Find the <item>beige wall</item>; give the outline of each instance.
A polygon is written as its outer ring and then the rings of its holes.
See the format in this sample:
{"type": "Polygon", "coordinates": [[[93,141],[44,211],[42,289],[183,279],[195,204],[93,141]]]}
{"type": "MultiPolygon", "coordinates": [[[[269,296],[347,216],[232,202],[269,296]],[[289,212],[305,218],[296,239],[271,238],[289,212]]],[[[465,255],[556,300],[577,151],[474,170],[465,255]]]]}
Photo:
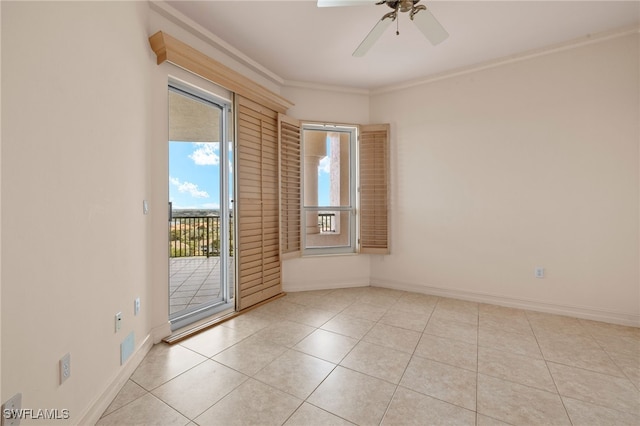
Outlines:
{"type": "Polygon", "coordinates": [[[144,2],[73,2],[63,3],[1,2],[2,14],[2,362],[2,401],[19,391],[23,393],[22,408],[69,408],[73,423],[79,423],[108,388],[118,381],[120,372],[120,343],[132,330],[135,334],[137,348],[141,348],[150,331],[149,217],[142,214],[142,200],[149,197],[148,158],[150,97],[148,75],[155,61],[148,45],[146,27],[148,7],[144,2]],[[71,355],[71,377],[62,385],[58,384],[58,360],[69,351],[71,355]],[[120,310],[124,316],[121,332],[114,333],[114,314],[120,310]],[[133,301],[140,296],[143,308],[139,316],[133,316],[133,301]]]}
{"type": "Polygon", "coordinates": [[[392,255],[371,258],[371,279],[374,284],[494,302],[640,325],[639,232],[639,118],[638,33],[470,73],[407,89],[371,97],[371,122],[389,121],[392,125],[392,255]],[[546,268],[545,279],[533,278],[536,265],[546,268]]]}
{"type": "Polygon", "coordinates": [[[369,124],[369,93],[364,91],[350,91],[346,89],[334,88],[291,86],[285,85],[280,92],[282,96],[294,103],[294,106],[287,111],[287,115],[302,120],[350,124],[369,124]]]}

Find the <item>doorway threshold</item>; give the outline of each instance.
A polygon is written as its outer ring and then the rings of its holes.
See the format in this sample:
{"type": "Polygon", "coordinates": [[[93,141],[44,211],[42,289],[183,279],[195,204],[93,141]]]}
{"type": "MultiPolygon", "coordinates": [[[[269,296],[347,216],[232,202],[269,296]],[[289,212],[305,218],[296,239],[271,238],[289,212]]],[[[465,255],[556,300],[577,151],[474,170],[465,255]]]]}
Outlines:
{"type": "Polygon", "coordinates": [[[227,309],[209,317],[183,327],[173,331],[171,335],[163,339],[163,342],[170,344],[177,343],[200,332],[210,328],[218,324],[226,321],[236,316],[237,312],[232,308],[227,309]]]}
{"type": "Polygon", "coordinates": [[[184,327],[176,330],[169,336],[161,340],[170,345],[178,343],[199,333],[221,324],[227,321],[252,310],[272,301],[285,296],[287,294],[283,292],[275,296],[241,311],[236,311],[232,308],[217,313],[215,316],[207,318],[184,327]]]}

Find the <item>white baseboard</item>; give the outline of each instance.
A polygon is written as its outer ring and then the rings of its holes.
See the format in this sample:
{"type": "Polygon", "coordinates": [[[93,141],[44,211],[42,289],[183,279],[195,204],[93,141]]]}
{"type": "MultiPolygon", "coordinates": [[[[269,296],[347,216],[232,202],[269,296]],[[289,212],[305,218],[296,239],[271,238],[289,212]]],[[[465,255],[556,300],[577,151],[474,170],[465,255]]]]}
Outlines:
{"type": "Polygon", "coordinates": [[[365,287],[370,285],[368,276],[362,278],[358,278],[354,280],[340,281],[333,280],[329,281],[325,279],[321,280],[306,280],[303,282],[283,282],[282,284],[284,292],[312,291],[315,290],[325,290],[356,287],[365,287]]]}
{"type": "Polygon", "coordinates": [[[84,414],[80,416],[80,420],[77,424],[96,424],[102,415],[122,388],[152,347],[154,342],[150,333],[143,340],[138,348],[121,369],[106,389],[89,407],[84,414]]]}
{"type": "Polygon", "coordinates": [[[152,340],[154,344],[160,343],[164,339],[172,334],[171,324],[168,320],[166,323],[160,326],[156,327],[152,329],[150,334],[153,340],[152,340]]]}
{"type": "Polygon", "coordinates": [[[640,327],[640,315],[615,312],[579,306],[562,305],[541,301],[506,297],[499,295],[433,287],[420,284],[382,279],[371,279],[371,286],[402,290],[431,295],[491,304],[509,307],[555,314],[636,327],[640,327]]]}

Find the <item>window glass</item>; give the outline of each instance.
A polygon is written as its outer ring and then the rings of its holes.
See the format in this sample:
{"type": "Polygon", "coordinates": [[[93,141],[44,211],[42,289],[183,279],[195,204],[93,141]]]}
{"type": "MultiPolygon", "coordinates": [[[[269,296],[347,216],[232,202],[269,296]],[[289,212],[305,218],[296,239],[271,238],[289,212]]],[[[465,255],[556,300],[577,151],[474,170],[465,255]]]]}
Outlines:
{"type": "Polygon", "coordinates": [[[355,251],[355,208],[356,204],[355,177],[355,147],[357,139],[356,127],[342,127],[319,125],[303,125],[302,139],[303,153],[303,203],[304,241],[305,254],[345,253],[355,251]]]}

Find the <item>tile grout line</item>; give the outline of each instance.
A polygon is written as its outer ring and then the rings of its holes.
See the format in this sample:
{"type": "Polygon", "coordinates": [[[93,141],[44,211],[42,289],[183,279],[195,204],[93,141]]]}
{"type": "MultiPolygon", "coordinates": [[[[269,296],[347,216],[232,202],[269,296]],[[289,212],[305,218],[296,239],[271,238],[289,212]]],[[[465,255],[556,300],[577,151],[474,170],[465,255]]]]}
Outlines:
{"type": "Polygon", "coordinates": [[[401,385],[403,379],[415,355],[415,353],[426,328],[431,320],[433,313],[440,302],[441,299],[439,298],[430,313],[429,318],[425,324],[418,340],[415,346],[399,380],[389,401],[381,419],[379,423],[381,425],[389,410],[397,392],[401,385]]]}
{"type": "Polygon", "coordinates": [[[539,344],[538,337],[533,326],[532,325],[528,315],[527,315],[525,310],[525,316],[532,330],[536,343],[544,361],[548,372],[553,382],[556,389],[556,392],[561,402],[566,416],[572,426],[573,422],[569,413],[567,409],[563,398],[559,390],[556,382],[556,378],[553,375],[549,367],[548,362],[543,351],[539,344]]]}
{"type": "MultiPolygon", "coordinates": [[[[288,416],[282,424],[283,425],[306,403],[311,405],[334,416],[338,417],[352,424],[352,422],[326,410],[312,403],[308,400],[315,392],[337,368],[344,357],[337,363],[334,363],[304,352],[295,349],[294,347],[317,330],[328,331],[320,327],[335,318],[360,299],[357,299],[336,313],[330,318],[319,326],[315,327],[315,330],[303,337],[296,343],[290,349],[302,354],[330,363],[334,365],[331,370],[309,394],[306,398],[303,399],[301,404],[288,416]]],[[[329,295],[335,291],[332,291],[326,295],[329,295]]],[[[300,306],[306,306],[305,304],[300,306]]]]}

